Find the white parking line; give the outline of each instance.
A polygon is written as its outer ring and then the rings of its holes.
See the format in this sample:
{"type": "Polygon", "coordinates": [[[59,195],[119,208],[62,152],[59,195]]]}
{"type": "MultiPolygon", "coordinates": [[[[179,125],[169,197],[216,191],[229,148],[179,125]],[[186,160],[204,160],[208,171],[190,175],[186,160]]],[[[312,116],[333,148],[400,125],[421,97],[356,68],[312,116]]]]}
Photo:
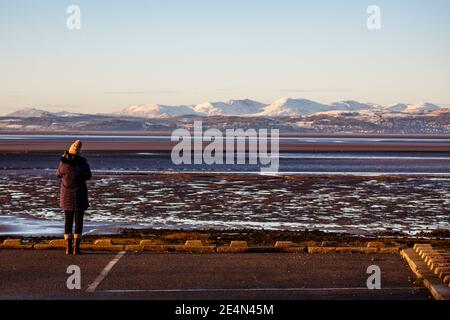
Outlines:
{"type": "Polygon", "coordinates": [[[116,255],[106,266],[95,280],[94,282],[89,285],[86,291],[86,292],[93,293],[100,284],[106,277],[108,274],[112,269],[117,262],[124,256],[126,252],[122,251],[116,255]]]}
{"type": "Polygon", "coordinates": [[[97,292],[106,293],[169,293],[198,292],[249,292],[272,291],[302,291],[306,292],[323,291],[354,291],[352,290],[361,291],[381,291],[422,290],[426,288],[420,287],[397,287],[383,288],[380,290],[371,290],[366,287],[357,287],[353,288],[345,287],[343,288],[244,288],[240,289],[236,288],[221,288],[209,289],[205,288],[189,289],[140,289],[132,290],[134,289],[126,290],[102,290],[97,292]]]}

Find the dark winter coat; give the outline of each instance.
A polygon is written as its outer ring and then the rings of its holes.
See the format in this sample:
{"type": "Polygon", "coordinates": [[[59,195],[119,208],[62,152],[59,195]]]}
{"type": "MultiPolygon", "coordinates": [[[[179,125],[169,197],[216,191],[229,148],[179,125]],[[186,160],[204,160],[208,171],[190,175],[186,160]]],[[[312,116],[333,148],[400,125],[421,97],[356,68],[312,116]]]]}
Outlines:
{"type": "Polygon", "coordinates": [[[86,181],[92,178],[90,167],[85,158],[65,152],[63,156],[61,157],[59,166],[56,175],[62,179],[60,189],[60,207],[66,211],[83,211],[87,210],[89,206],[88,195],[88,191],[86,181]]]}

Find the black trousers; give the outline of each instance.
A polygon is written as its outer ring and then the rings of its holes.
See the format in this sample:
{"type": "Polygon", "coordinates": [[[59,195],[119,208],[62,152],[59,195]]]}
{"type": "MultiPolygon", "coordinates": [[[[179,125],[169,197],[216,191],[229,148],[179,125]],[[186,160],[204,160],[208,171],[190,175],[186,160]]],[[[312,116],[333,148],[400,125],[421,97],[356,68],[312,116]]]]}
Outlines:
{"type": "Polygon", "coordinates": [[[72,234],[73,226],[75,220],[75,230],[74,234],[82,234],[83,228],[84,211],[65,211],[65,234],[72,234]]]}

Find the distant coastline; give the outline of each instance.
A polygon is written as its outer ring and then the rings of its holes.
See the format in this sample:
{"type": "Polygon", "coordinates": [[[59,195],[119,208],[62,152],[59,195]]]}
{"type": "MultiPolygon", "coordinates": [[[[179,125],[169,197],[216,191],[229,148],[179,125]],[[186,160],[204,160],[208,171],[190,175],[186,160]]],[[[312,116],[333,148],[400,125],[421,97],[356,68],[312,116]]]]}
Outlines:
{"type": "MultiPolygon", "coordinates": [[[[96,131],[74,130],[39,131],[33,130],[0,130],[0,137],[3,135],[36,135],[34,136],[42,135],[55,136],[59,135],[78,136],[84,136],[88,135],[95,136],[169,136],[173,133],[170,131],[96,131]]],[[[435,134],[431,133],[418,134],[404,133],[355,133],[303,133],[280,131],[280,137],[300,137],[311,138],[315,137],[332,138],[395,138],[418,139],[450,139],[450,133],[446,134],[438,133],[435,134]]]]}
{"type": "MultiPolygon", "coordinates": [[[[129,132],[36,132],[8,133],[0,131],[0,152],[59,152],[67,148],[68,139],[85,137],[86,142],[85,147],[85,152],[115,152],[119,153],[130,152],[170,152],[177,142],[170,142],[170,132],[155,132],[146,134],[129,132]],[[1,139],[11,135],[12,139],[1,139]],[[38,137],[27,140],[27,136],[38,137]],[[149,139],[139,139],[144,137],[149,139]]],[[[281,133],[280,152],[374,152],[450,152],[450,135],[431,135],[353,134],[305,134],[281,133]],[[310,138],[312,141],[288,141],[292,138],[310,138]],[[337,141],[320,141],[320,139],[335,138],[337,141]],[[345,141],[352,139],[363,139],[362,141],[345,141]],[[438,140],[430,143],[427,139],[438,140]],[[364,141],[364,139],[374,139],[372,141],[364,141]],[[384,141],[381,139],[393,139],[384,141]]]]}

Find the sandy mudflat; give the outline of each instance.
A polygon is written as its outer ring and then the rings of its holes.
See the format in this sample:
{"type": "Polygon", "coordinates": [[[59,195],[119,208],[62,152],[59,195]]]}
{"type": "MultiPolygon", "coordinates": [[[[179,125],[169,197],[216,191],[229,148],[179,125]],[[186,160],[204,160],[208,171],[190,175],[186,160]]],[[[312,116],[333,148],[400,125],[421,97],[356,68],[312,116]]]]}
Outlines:
{"type": "MultiPolygon", "coordinates": [[[[354,143],[348,144],[322,143],[280,143],[280,152],[294,152],[317,151],[323,152],[328,151],[348,151],[387,152],[391,151],[404,152],[415,152],[419,151],[428,152],[450,152],[450,144],[445,142],[432,144],[416,142],[394,143],[384,143],[380,144],[374,143],[354,143]]],[[[89,152],[170,152],[177,143],[156,141],[144,141],[140,142],[118,141],[110,142],[102,141],[90,141],[84,144],[83,150],[89,152]]],[[[59,152],[68,148],[70,143],[63,141],[33,140],[35,141],[0,141],[0,152],[59,152]]]]}
{"type": "MultiPolygon", "coordinates": [[[[89,184],[92,206],[87,216],[88,222],[116,224],[121,226],[178,229],[219,229],[319,230],[333,232],[345,232],[353,234],[373,234],[389,232],[400,232],[411,234],[438,229],[450,229],[450,179],[426,177],[363,177],[317,176],[313,177],[291,176],[273,177],[253,175],[213,174],[142,174],[138,175],[97,175],[89,184]]],[[[58,206],[58,195],[59,181],[51,175],[33,174],[0,175],[0,200],[2,213],[6,215],[23,215],[46,221],[62,221],[62,214],[58,206]]]]}

